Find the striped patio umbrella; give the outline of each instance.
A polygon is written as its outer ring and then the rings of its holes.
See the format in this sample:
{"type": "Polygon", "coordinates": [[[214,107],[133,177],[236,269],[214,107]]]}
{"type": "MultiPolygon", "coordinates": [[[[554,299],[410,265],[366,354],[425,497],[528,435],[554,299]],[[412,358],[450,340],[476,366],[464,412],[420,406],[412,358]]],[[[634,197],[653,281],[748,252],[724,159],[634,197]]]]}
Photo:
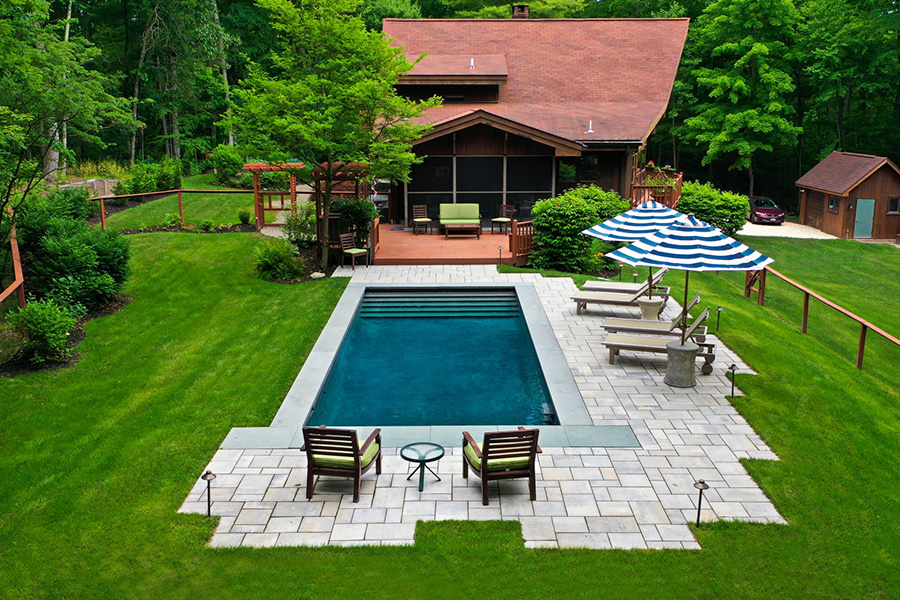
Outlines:
{"type": "MultiPolygon", "coordinates": [[[[584,234],[607,241],[620,242],[635,242],[655,233],[685,217],[684,214],[654,201],[649,201],[630,210],[605,221],[582,232],[584,234]]],[[[652,266],[648,271],[648,281],[652,280],[652,266]]],[[[648,290],[648,297],[652,297],[652,290],[648,290]]]]}
{"type": "MultiPolygon", "coordinates": [[[[685,306],[687,301],[690,271],[751,271],[760,270],[774,261],[725,234],[716,228],[689,215],[674,224],[632,244],[610,253],[609,257],[633,266],[668,267],[685,271],[685,306]]],[[[682,325],[682,346],[685,342],[684,334],[687,324],[686,313],[682,325]]]]}

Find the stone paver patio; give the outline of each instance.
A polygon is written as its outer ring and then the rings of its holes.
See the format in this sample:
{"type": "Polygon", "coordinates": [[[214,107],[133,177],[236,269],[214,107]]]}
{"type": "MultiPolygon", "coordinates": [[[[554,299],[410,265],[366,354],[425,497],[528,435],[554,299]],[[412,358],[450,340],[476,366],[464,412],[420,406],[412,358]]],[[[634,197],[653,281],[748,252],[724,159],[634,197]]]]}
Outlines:
{"type": "MultiPolygon", "coordinates": [[[[578,317],[570,297],[576,289],[569,278],[545,278],[529,274],[499,274],[494,265],[450,266],[384,266],[352,271],[354,282],[413,283],[531,282],[535,287],[595,425],[630,425],[642,447],[636,448],[544,447],[539,459],[537,501],[529,501],[526,480],[509,480],[491,484],[490,506],[482,506],[478,477],[461,478],[461,448],[447,448],[447,455],[434,467],[443,481],[427,476],[423,493],[418,492],[416,478],[405,480],[414,467],[402,459],[389,439],[384,439],[383,474],[376,476],[373,470],[363,477],[360,503],[352,504],[352,481],[320,477],[312,501],[305,500],[306,456],[297,449],[220,449],[206,468],[218,475],[212,486],[212,514],[222,517],[210,546],[372,545],[412,544],[417,520],[461,520],[514,519],[521,522],[526,547],[655,548],[700,549],[687,524],[696,518],[696,479],[704,479],[711,487],[705,494],[701,520],[742,520],[766,523],[786,523],[738,460],[742,458],[778,459],[725,398],[732,387],[725,368],[735,362],[739,374],[752,372],[720,342],[712,375],[699,375],[695,389],[676,389],[663,384],[666,356],[623,352],[615,365],[609,365],[601,324],[605,316],[638,316],[627,308],[590,309],[578,317]]],[[[206,513],[206,482],[198,479],[179,512],[206,513]]],[[[663,316],[670,318],[681,308],[671,299],[663,316]]],[[[341,268],[334,275],[351,276],[350,268],[341,268]]]]}

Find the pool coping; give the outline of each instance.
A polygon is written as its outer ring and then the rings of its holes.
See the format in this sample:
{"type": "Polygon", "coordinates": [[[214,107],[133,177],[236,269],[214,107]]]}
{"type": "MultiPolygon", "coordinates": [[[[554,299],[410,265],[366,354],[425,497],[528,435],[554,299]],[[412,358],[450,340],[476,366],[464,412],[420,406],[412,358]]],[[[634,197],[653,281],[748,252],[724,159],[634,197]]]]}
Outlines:
{"type": "MultiPolygon", "coordinates": [[[[414,284],[361,283],[351,282],[345,290],[269,427],[249,427],[233,428],[220,447],[229,449],[294,448],[302,446],[302,430],[330,372],[367,288],[414,289],[512,289],[516,292],[560,425],[540,425],[542,444],[552,446],[641,447],[629,425],[594,425],[589,413],[535,288],[531,282],[428,283],[414,284]]],[[[381,428],[385,447],[401,446],[414,441],[430,441],[444,445],[460,443],[462,430],[481,436],[484,431],[515,429],[514,425],[428,425],[422,426],[386,426],[381,428]]]]}

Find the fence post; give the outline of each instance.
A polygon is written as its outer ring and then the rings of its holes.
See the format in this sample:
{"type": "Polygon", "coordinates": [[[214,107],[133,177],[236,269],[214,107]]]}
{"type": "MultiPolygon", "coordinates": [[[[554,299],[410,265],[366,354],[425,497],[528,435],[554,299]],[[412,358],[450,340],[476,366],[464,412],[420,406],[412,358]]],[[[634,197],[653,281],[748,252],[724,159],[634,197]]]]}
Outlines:
{"type": "Polygon", "coordinates": [[[101,196],[99,200],[100,201],[101,223],[101,228],[105,231],[107,226],[106,221],[105,209],[105,205],[104,198],[101,196]]]}
{"type": "Polygon", "coordinates": [[[810,296],[808,292],[804,292],[804,298],[802,320],[801,332],[805,334],[807,333],[808,320],[809,306],[809,300],[810,296]]]}
{"type": "Polygon", "coordinates": [[[767,269],[765,268],[761,270],[758,287],[758,299],[757,301],[758,305],[763,306],[765,301],[765,293],[766,279],[767,269]]]}
{"type": "Polygon", "coordinates": [[[861,326],[858,351],[856,365],[857,369],[862,369],[863,359],[867,330],[868,329],[867,325],[863,323],[861,326]]]}
{"type": "Polygon", "coordinates": [[[177,194],[180,219],[181,224],[183,227],[184,223],[183,201],[182,199],[182,191],[183,190],[179,189],[177,194]]]}
{"type": "Polygon", "coordinates": [[[515,218],[511,224],[510,247],[510,251],[514,261],[518,254],[518,222],[515,218]]]}

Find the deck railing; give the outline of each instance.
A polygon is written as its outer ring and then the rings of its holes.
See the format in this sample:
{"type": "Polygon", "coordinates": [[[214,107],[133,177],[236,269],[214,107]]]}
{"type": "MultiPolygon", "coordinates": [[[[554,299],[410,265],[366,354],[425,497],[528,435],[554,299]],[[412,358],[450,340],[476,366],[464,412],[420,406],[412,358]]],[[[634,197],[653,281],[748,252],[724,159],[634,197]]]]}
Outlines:
{"type": "Polygon", "coordinates": [[[640,168],[633,171],[631,205],[634,207],[652,200],[674,209],[680,203],[683,180],[683,173],[640,168]],[[663,177],[669,180],[669,184],[657,183],[663,177]]]}
{"type": "Polygon", "coordinates": [[[512,258],[514,264],[523,264],[527,261],[527,257],[533,249],[533,245],[534,229],[532,221],[523,221],[513,220],[511,224],[509,239],[509,248],[512,258]]]}
{"type": "Polygon", "coordinates": [[[753,292],[757,293],[757,303],[761,306],[765,304],[766,282],[766,276],[768,272],[775,276],[804,293],[801,327],[801,333],[806,334],[808,329],[809,309],[809,302],[812,297],[861,325],[857,351],[856,368],[862,369],[867,333],[870,329],[890,342],[900,347],[900,340],[894,336],[817,293],[794,281],[768,266],[759,271],[746,271],[744,295],[749,298],[753,292]]]}

